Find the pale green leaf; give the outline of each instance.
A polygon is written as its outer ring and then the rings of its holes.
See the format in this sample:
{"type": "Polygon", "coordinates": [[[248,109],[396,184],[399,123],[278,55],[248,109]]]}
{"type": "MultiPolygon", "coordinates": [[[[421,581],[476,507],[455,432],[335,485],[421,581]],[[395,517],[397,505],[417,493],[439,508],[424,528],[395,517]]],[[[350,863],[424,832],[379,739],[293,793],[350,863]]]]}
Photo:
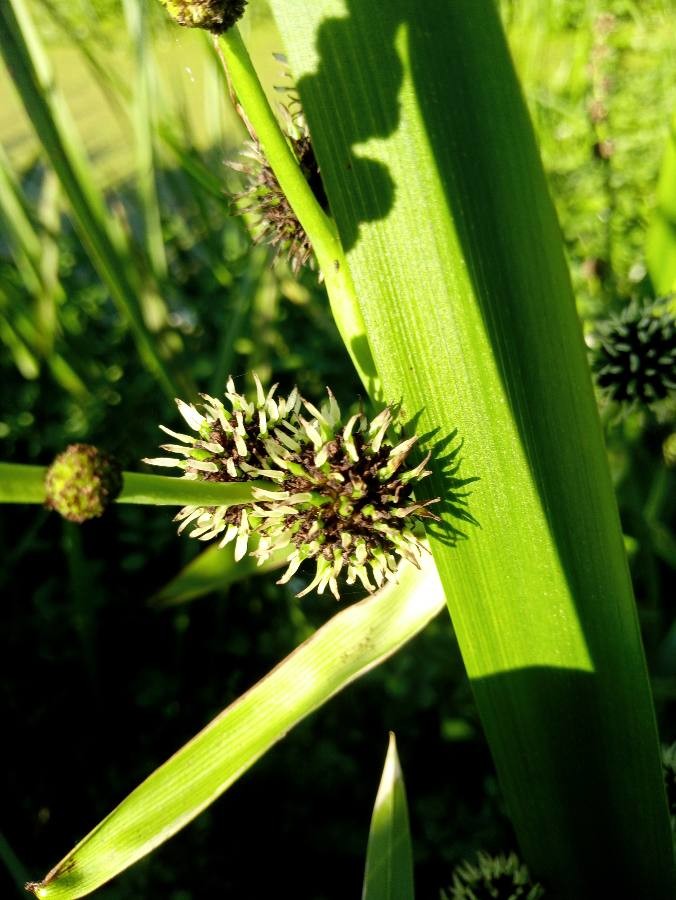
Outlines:
{"type": "Polygon", "coordinates": [[[200,597],[215,590],[222,590],[249,576],[267,573],[281,567],[290,552],[289,548],[270,557],[260,566],[252,555],[257,545],[256,535],[252,535],[249,544],[249,551],[245,557],[237,563],[234,559],[234,544],[229,544],[221,550],[216,543],[210,546],[189,563],[173,578],[162,587],[150,600],[151,604],[163,607],[177,605],[200,597]]]}
{"type": "Polygon", "coordinates": [[[443,608],[444,600],[435,567],[428,556],[420,571],[404,563],[397,584],[391,583],[375,595],[340,612],[152,774],[115,809],[39,883],[30,886],[36,896],[50,900],[71,900],[88,894],[158,846],[200,813],[296,724],[353,681],[383,661],[414,636],[443,608]]]}
{"type": "Polygon", "coordinates": [[[370,826],[362,900],[414,900],[413,862],[405,787],[397,752],[395,735],[391,733],[387,754],[370,826]]]}

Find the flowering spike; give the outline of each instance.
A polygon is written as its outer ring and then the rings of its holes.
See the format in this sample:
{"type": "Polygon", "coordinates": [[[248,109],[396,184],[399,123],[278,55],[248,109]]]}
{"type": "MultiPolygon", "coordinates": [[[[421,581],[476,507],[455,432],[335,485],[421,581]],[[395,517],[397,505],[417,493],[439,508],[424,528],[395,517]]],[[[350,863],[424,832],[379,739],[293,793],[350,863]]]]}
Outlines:
{"type": "Polygon", "coordinates": [[[341,423],[339,406],[330,390],[321,408],[301,397],[295,387],[288,396],[275,396],[276,385],[266,392],[255,374],[255,402],[237,393],[232,377],[227,380],[225,401],[203,394],[199,406],[177,401],[178,410],[196,434],[193,438],[162,428],[181,443],[162,445],[172,456],[148,460],[152,465],[182,467],[185,478],[221,482],[264,478],[278,486],[277,490],[255,486],[252,501],[245,505],[184,508],[176,518],[181,532],[187,529],[191,537],[205,541],[216,538],[222,548],[233,541],[236,560],[247,554],[252,532],[260,539],[252,554],[260,565],[274,552],[288,549],[287,568],[278,583],[287,584],[306,560],[315,560],[315,575],[299,596],[315,590],[339,596],[339,577],[344,577],[350,586],[358,581],[370,592],[395,576],[400,558],[418,565],[423,546],[414,531],[417,522],[433,515],[428,507],[437,500],[417,501],[413,495],[414,484],[427,475],[428,456],[412,469],[406,469],[406,459],[417,441],[413,436],[398,443],[387,436],[393,428],[393,409],[387,406],[370,422],[362,411],[341,423]],[[307,421],[300,412],[305,409],[313,417],[307,421]]]}
{"type": "MultiPolygon", "coordinates": [[[[242,117],[251,139],[241,154],[245,161],[229,163],[230,168],[242,175],[244,180],[244,189],[233,197],[237,204],[236,212],[240,214],[252,214],[257,220],[253,237],[255,243],[267,244],[274,248],[275,257],[286,254],[293,274],[297,274],[303,266],[315,267],[315,259],[312,245],[282,189],[248,118],[242,117]]],[[[321,206],[328,212],[328,203],[307,127],[297,98],[292,113],[284,104],[280,108],[283,120],[282,127],[302,173],[321,206]]]]}

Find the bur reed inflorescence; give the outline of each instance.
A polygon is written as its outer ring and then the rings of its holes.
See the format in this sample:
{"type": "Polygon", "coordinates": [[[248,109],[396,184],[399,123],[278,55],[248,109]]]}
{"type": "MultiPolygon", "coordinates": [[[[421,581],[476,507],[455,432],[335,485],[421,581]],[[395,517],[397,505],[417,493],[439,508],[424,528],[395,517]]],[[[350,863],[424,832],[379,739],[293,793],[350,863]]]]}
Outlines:
{"type": "Polygon", "coordinates": [[[160,0],[172,18],[179,24],[183,26],[205,29],[217,34],[223,33],[233,26],[242,16],[248,0],[160,0]]]}
{"type": "Polygon", "coordinates": [[[619,315],[600,325],[598,331],[598,344],[592,362],[596,382],[606,398],[622,405],[639,405],[651,406],[666,399],[676,388],[676,340],[673,315],[665,306],[664,301],[658,300],[646,305],[633,301],[619,315]]]}
{"type": "MultiPolygon", "coordinates": [[[[285,254],[295,275],[306,264],[314,269],[314,255],[311,242],[288,201],[248,119],[237,104],[241,117],[251,137],[241,154],[245,161],[228,163],[231,168],[244,176],[244,189],[233,197],[237,204],[236,211],[241,214],[252,214],[258,219],[252,235],[255,243],[266,243],[274,247],[277,256],[285,254]]],[[[301,170],[313,193],[324,210],[328,211],[328,202],[324,189],[309,133],[299,101],[293,96],[289,105],[280,105],[281,126],[301,170]]]]}
{"type": "Polygon", "coordinates": [[[527,868],[514,853],[507,855],[492,856],[479,851],[475,865],[465,860],[454,871],[452,884],[446,893],[442,891],[442,900],[538,900],[546,894],[540,884],[532,882],[527,868]]]}
{"type": "Polygon", "coordinates": [[[299,597],[316,588],[321,594],[327,586],[338,599],[338,578],[344,571],[348,586],[358,581],[370,592],[395,575],[400,557],[417,565],[423,546],[416,528],[419,519],[435,517],[427,507],[437,500],[415,501],[413,486],[430,473],[425,468],[429,455],[411,469],[404,465],[418,438],[394,439],[394,409],[389,405],[370,421],[362,411],[342,423],[340,409],[331,391],[320,409],[301,397],[295,387],[287,397],[276,396],[276,385],[266,392],[255,375],[256,399],[251,402],[237,392],[230,378],[225,393],[227,404],[203,393],[200,408],[177,399],[178,409],[197,437],[160,428],[181,443],[162,445],[172,456],[143,460],[152,465],[182,467],[186,478],[214,481],[265,480],[276,485],[274,490],[255,487],[253,504],[227,507],[187,506],[178,513],[179,533],[191,525],[190,536],[203,540],[218,539],[220,548],[234,540],[236,560],[245,556],[252,533],[259,537],[252,554],[262,565],[274,552],[289,549],[286,571],[278,583],[287,583],[305,560],[315,560],[315,576],[299,597]]]}
{"type": "Polygon", "coordinates": [[[112,456],[91,445],[83,444],[72,444],[57,457],[47,471],[45,479],[46,505],[70,521],[81,523],[89,519],[101,516],[107,507],[120,493],[122,486],[121,467],[112,456]]]}

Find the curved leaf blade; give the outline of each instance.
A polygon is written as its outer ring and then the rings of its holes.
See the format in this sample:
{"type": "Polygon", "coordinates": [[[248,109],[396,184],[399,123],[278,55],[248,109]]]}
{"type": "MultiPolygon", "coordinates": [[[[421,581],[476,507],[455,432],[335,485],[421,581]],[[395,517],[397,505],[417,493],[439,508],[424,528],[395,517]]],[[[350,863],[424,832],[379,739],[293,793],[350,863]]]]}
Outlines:
{"type": "Polygon", "coordinates": [[[240,697],[141,784],[79,843],[42,881],[28,886],[36,896],[45,900],[71,900],[85,896],[164,842],[214,801],[259,758],[299,722],[356,679],[386,659],[427,624],[443,608],[444,598],[433,561],[428,557],[420,571],[404,563],[398,583],[388,585],[378,593],[340,612],[246,693],[240,697]]]}

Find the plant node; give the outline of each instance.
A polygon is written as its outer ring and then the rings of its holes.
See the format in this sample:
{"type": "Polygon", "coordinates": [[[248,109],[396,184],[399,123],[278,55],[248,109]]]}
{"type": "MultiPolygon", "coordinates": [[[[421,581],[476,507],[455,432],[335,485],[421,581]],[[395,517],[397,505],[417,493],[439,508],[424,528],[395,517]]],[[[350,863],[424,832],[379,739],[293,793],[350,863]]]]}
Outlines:
{"type": "Polygon", "coordinates": [[[45,485],[47,498],[46,505],[70,521],[81,523],[89,519],[101,516],[107,507],[120,493],[122,486],[122,477],[121,468],[115,458],[93,446],[85,444],[73,444],[57,457],[47,471],[45,485]]]}

